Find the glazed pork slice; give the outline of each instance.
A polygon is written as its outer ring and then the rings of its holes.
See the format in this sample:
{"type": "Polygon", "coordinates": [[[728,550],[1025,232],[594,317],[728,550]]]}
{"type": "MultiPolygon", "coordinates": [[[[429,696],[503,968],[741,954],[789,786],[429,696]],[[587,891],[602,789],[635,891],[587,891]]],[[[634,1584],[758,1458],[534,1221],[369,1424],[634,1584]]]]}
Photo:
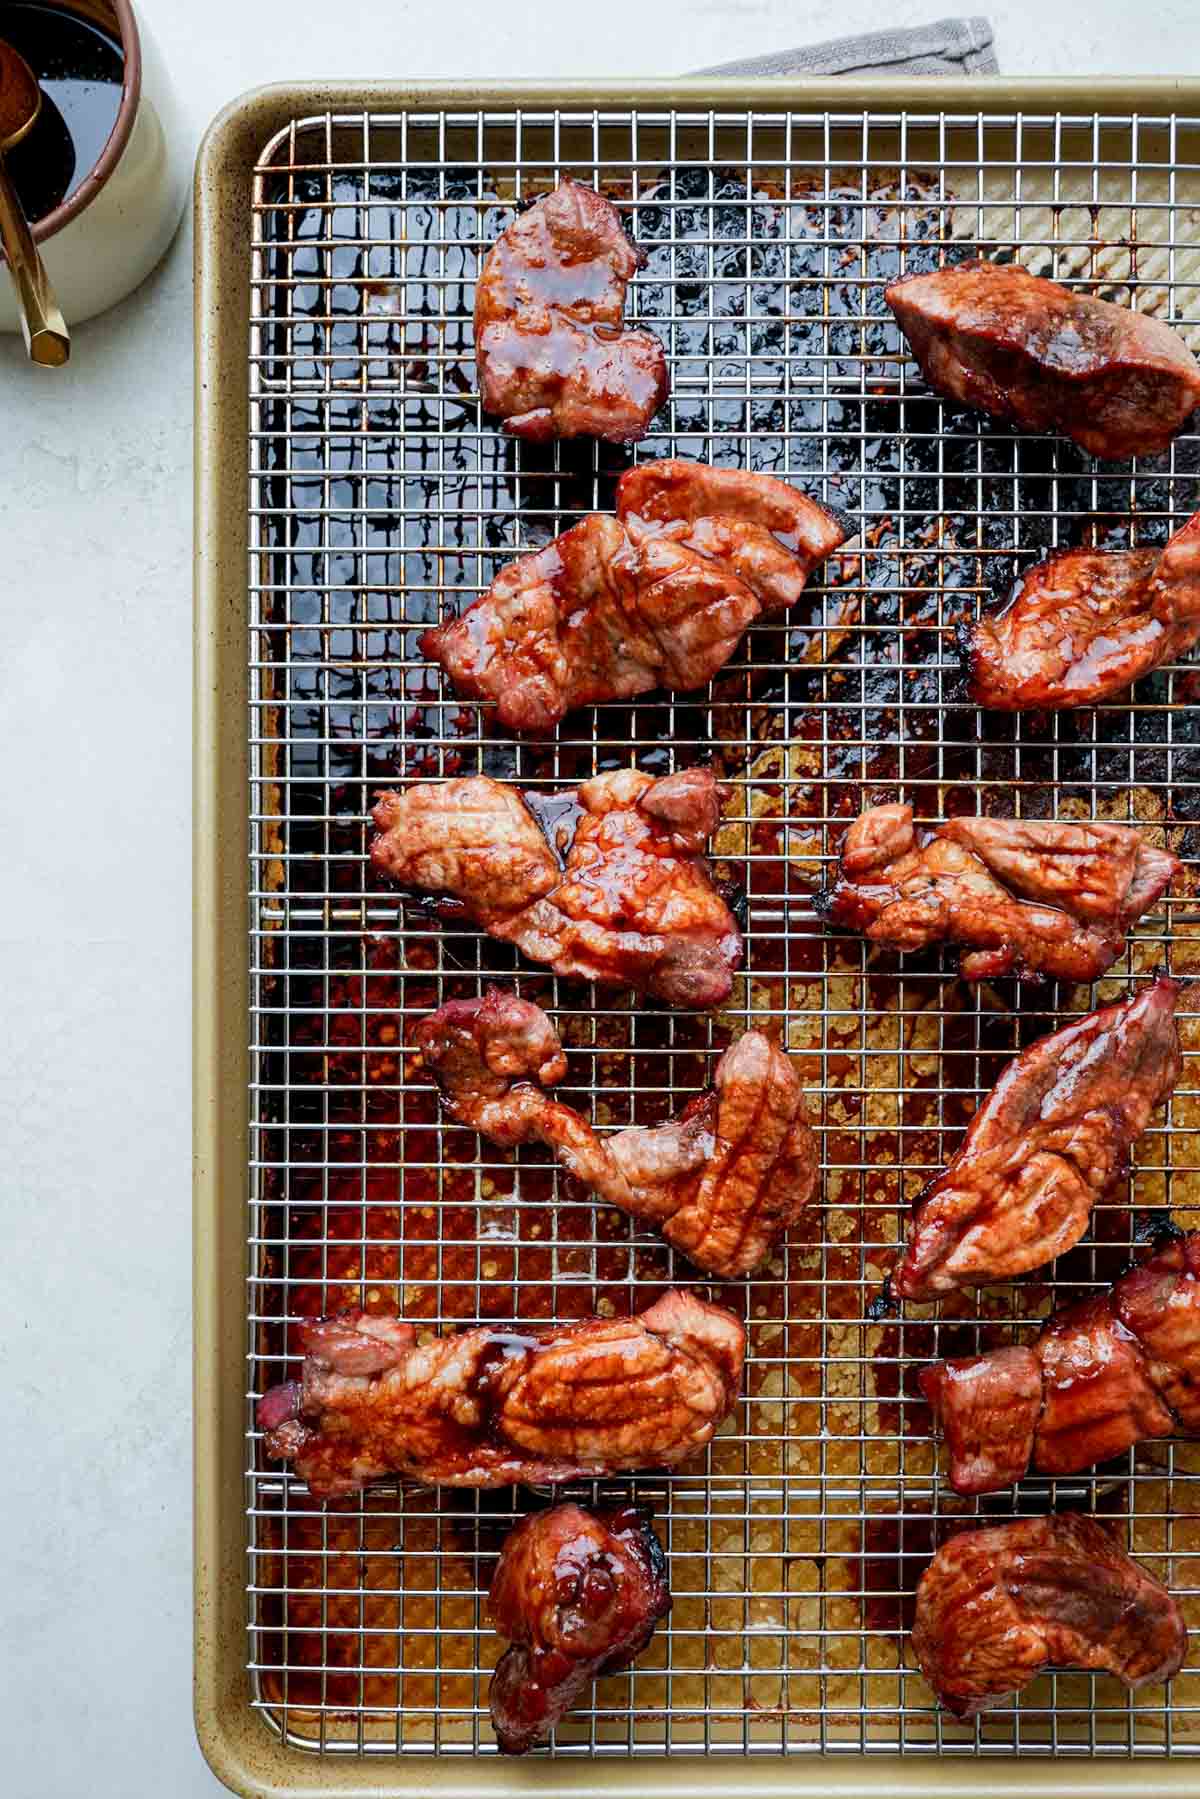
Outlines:
{"type": "Polygon", "coordinates": [[[458,694],[493,701],[501,725],[520,733],[549,734],[571,709],[659,689],[692,690],[705,684],[730,660],[747,628],[763,614],[786,611],[799,597],[812,570],[845,539],[841,525],[818,503],[773,477],[668,460],[629,469],[618,486],[617,518],[593,513],[545,547],[506,565],[485,594],[459,617],[423,634],[421,652],[443,666],[458,694]]]}
{"type": "Polygon", "coordinates": [[[668,375],[664,347],[651,332],[623,329],[627,286],[642,262],[611,203],[593,189],[566,177],[557,186],[516,217],[487,254],[477,283],[474,312],[477,363],[483,411],[502,418],[509,435],[537,441],[587,435],[623,445],[641,440],[668,393],[668,375]]]}
{"type": "Polygon", "coordinates": [[[746,1275],[758,1267],[814,1194],[818,1172],[816,1141],[806,1119],[803,1090],[790,1058],[760,1031],[748,1031],[719,1059],[714,1088],[691,1101],[678,1120],[652,1128],[632,1127],[601,1137],[577,1111],[551,1098],[545,1089],[561,1078],[567,1065],[552,1025],[540,1008],[493,987],[479,1000],[448,1002],[417,1026],[416,1045],[454,1117],[504,1148],[537,1140],[549,1148],[566,1171],[615,1207],[653,1224],[700,1268],[726,1279],[746,1275]]]}
{"type": "Polygon", "coordinates": [[[959,817],[917,837],[910,805],[889,804],[864,811],[845,835],[837,880],[814,897],[814,906],[827,923],[862,932],[872,941],[910,952],[942,941],[963,946],[959,973],[971,982],[1013,973],[1019,978],[1051,977],[1086,983],[1100,976],[1121,954],[1128,930],[1164,893],[1180,866],[1173,855],[1146,842],[1134,828],[1109,824],[959,817]]]}
{"type": "Polygon", "coordinates": [[[1175,331],[1164,322],[1028,274],[1023,268],[980,260],[898,279],[884,293],[930,386],[951,400],[1034,432],[1060,431],[1094,456],[1113,460],[1164,450],[1200,402],[1200,366],[1175,331]]]}
{"type": "Polygon", "coordinates": [[[928,1301],[963,1286],[979,1286],[1039,1268],[1071,1248],[1085,1233],[1094,1204],[1124,1171],[1128,1150],[1179,1080],[1183,1060],[1174,1013],[1179,983],[1162,977],[1133,998],[1095,1012],[1039,1041],[1012,1061],[972,1121],[962,1146],[946,1169],[917,1200],[908,1229],[907,1246],[892,1275],[892,1291],[902,1299],[928,1301]]]}
{"type": "Polygon", "coordinates": [[[1054,1315],[1031,1345],[934,1363],[922,1371],[919,1382],[945,1438],[950,1460],[950,1483],[957,1492],[972,1495],[1000,1490],[1032,1471],[1045,1475],[1073,1474],[1120,1454],[1142,1440],[1200,1433],[1200,1232],[1169,1242],[1147,1261],[1124,1275],[1107,1293],[1089,1298],[1054,1315]]]}
{"type": "Polygon", "coordinates": [[[301,1380],[270,1389],[258,1404],[267,1457],[288,1460],[316,1498],[326,1499],[354,1493],[377,1479],[400,1476],[428,1485],[487,1488],[519,1483],[554,1483],[676,1464],[703,1447],[732,1408],[740,1388],[746,1332],[733,1315],[684,1291],[671,1290],[636,1318],[588,1320],[538,1329],[482,1327],[419,1344],[412,1324],[350,1312],[311,1323],[301,1333],[306,1354],[301,1380]]]}
{"type": "Polygon", "coordinates": [[[1068,1513],[1024,1519],[954,1535],[940,1548],[919,1582],[912,1642],[918,1664],[942,1704],[958,1717],[971,1717],[1004,1701],[1048,1665],[1113,1673],[1131,1690],[1172,1678],[1184,1664],[1188,1635],[1178,1606],[1166,1588],[1117,1547],[1103,1527],[1090,1517],[1068,1513]]]}
{"type": "Polygon", "coordinates": [[[1034,1349],[1013,1345],[982,1355],[939,1361],[920,1371],[920,1387],[943,1433],[950,1455],[950,1484],[957,1493],[969,1495],[999,1491],[1018,1482],[1028,1472],[1036,1430],[1043,1403],[1042,1365],[1034,1349]]]}
{"type": "Polygon", "coordinates": [[[765,474],[667,458],[637,465],[623,473],[617,488],[617,516],[631,533],[674,541],[718,565],[747,586],[762,614],[784,613],[796,604],[814,570],[847,539],[842,520],[791,484],[765,474]]]}
{"type": "Polygon", "coordinates": [[[709,769],[694,769],[658,779],[631,769],[595,776],[578,789],[579,816],[563,867],[518,789],[484,776],[420,784],[380,795],[373,814],[378,833],[370,846],[373,866],[405,887],[450,896],[485,931],[559,974],[637,989],[668,1004],[700,1010],[727,999],[742,953],[741,932],[715,885],[702,849],[720,821],[722,792],[709,769]]]}
{"type": "Polygon", "coordinates": [[[592,1512],[570,1502],[526,1517],[507,1537],[489,1592],[488,1612],[495,1629],[510,1645],[497,1665],[489,1685],[489,1707],[501,1752],[520,1755],[547,1740],[564,1714],[581,1700],[595,1678],[627,1668],[650,1643],[656,1625],[671,1609],[665,1557],[647,1508],[628,1505],[592,1512]]]}
{"type": "Polygon", "coordinates": [[[985,708],[1004,711],[1057,710],[1094,705],[1122,691],[1154,669],[1188,651],[1200,636],[1200,516],[1198,512],[1162,548],[1121,551],[1081,550],[1060,552],[1034,567],[1024,577],[1009,604],[998,614],[958,628],[970,699],[985,708]]]}

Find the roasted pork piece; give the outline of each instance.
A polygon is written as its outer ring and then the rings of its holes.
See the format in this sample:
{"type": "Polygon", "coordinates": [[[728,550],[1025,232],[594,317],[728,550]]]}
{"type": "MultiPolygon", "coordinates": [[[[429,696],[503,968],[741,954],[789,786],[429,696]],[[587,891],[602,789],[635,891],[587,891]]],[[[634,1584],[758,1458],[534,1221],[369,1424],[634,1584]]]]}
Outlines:
{"type": "Polygon", "coordinates": [[[967,673],[969,695],[977,704],[995,710],[1063,709],[1093,705],[1123,690],[1149,672],[1189,650],[1200,635],[1200,516],[1198,512],[1162,548],[1121,551],[1083,550],[1059,552],[1029,571],[1002,612],[959,627],[959,643],[967,673]]]}
{"type": "Polygon", "coordinates": [[[1174,1014],[1178,983],[1163,977],[1131,999],[1095,1012],[1045,1038],[1013,1060],[971,1122],[963,1144],[947,1168],[917,1200],[908,1229],[907,1246],[892,1276],[892,1292],[904,1299],[929,1300],[962,1286],[977,1286],[1039,1268],[1074,1245],[1086,1230],[1093,1205],[1123,1172],[1127,1151],[1180,1078],[1182,1058],[1174,1014]]]}
{"type": "Polygon", "coordinates": [[[666,356],[653,333],[622,328],[627,285],[642,261],[610,202],[591,188],[564,177],[558,187],[518,215],[486,256],[478,279],[474,312],[477,361],[483,410],[504,419],[507,433],[532,440],[588,435],[620,444],[641,440],[668,393],[666,356]]]}
{"type": "Polygon", "coordinates": [[[935,1363],[921,1372],[920,1384],[940,1426],[950,1454],[950,1484],[961,1494],[999,1491],[1032,1470],[1043,1475],[1072,1474],[1115,1456],[1144,1439],[1200,1434],[1200,1231],[1172,1241],[1116,1282],[1109,1292],[1078,1303],[1054,1315],[1031,1345],[935,1363]]]}
{"type": "Polygon", "coordinates": [[[380,795],[372,816],[379,833],[370,847],[373,866],[406,887],[450,896],[488,933],[560,974],[636,989],[672,1005],[705,1010],[726,1000],[742,955],[742,935],[714,883],[702,849],[720,820],[722,791],[707,768],[656,779],[632,769],[595,776],[577,790],[579,815],[563,867],[518,789],[483,776],[424,783],[380,795]]]}
{"type": "Polygon", "coordinates": [[[910,805],[889,804],[863,812],[845,835],[837,881],[813,897],[816,910],[828,923],[863,932],[870,940],[910,952],[941,941],[961,945],[960,974],[974,982],[1011,973],[1021,978],[1052,977],[1087,983],[1104,972],[1122,951],[1127,931],[1161,896],[1180,866],[1173,854],[1148,844],[1134,828],[1109,824],[958,817],[917,838],[910,805]]]}
{"type": "Polygon", "coordinates": [[[976,261],[895,280],[884,293],[929,384],[947,398],[1033,432],[1060,431],[1096,457],[1114,459],[1164,450],[1200,402],[1200,365],[1173,329],[1161,321],[1031,275],[1019,266],[976,261]]]}
{"type": "Polygon", "coordinates": [[[1200,513],[1195,513],[1162,550],[1064,550],[1030,570],[1003,611],[959,628],[959,641],[972,701],[998,712],[1061,711],[1073,705],[1096,705],[1191,648],[1200,634],[1200,513]]]}
{"type": "Polygon", "coordinates": [[[495,1669],[489,1688],[489,1706],[501,1751],[519,1755],[547,1740],[557,1724],[596,1678],[625,1669],[649,1645],[656,1624],[671,1608],[666,1559],[646,1508],[625,1505],[594,1513],[569,1502],[527,1517],[508,1535],[491,1585],[487,1609],[497,1632],[511,1643],[495,1669]]]}
{"type": "Polygon", "coordinates": [[[617,517],[593,514],[544,547],[504,567],[487,592],[458,618],[423,634],[421,651],[444,667],[458,693],[495,701],[499,723],[518,732],[549,733],[572,707],[636,695],[657,687],[686,690],[702,686],[728,662],[748,626],[764,613],[784,612],[796,602],[812,569],[845,539],[843,529],[821,505],[773,477],[665,460],[628,470],[617,487],[617,517]]]}
{"type": "Polygon", "coordinates": [[[352,1493],[377,1479],[400,1475],[424,1484],[483,1488],[599,1477],[632,1469],[671,1466],[703,1447],[734,1405],[741,1382],[746,1332],[732,1314],[687,1292],[672,1289],[637,1318],[589,1320],[537,1329],[482,1327],[419,1344],[414,1326],[400,1319],[351,1312],[309,1323],[301,1333],[306,1355],[301,1380],[270,1389],[259,1402],[258,1419],[269,1458],[289,1460],[315,1497],[326,1499],[352,1493]]]}
{"type": "Polygon", "coordinates": [[[483,999],[448,1002],[417,1026],[416,1044],[454,1116],[504,1148],[536,1140],[548,1146],[567,1172],[593,1189],[604,1201],[654,1225],[698,1266],[725,1279],[748,1274],[759,1265],[814,1193],[818,1169],[816,1142],[807,1122],[801,1085],[788,1056],[759,1031],[748,1031],[719,1059],[713,1088],[692,1100],[678,1120],[652,1128],[632,1127],[601,1137],[577,1111],[554,1100],[544,1090],[563,1076],[566,1065],[553,1025],[538,1007],[492,987],[483,999]]]}
{"type": "Polygon", "coordinates": [[[1113,1673],[1130,1689],[1171,1678],[1184,1663],[1188,1636],[1178,1605],[1166,1589],[1120,1549],[1094,1519],[1070,1513],[1011,1521],[994,1527],[955,1534],[940,1548],[919,1582],[912,1642],[918,1664],[943,1705],[959,1717],[976,1716],[1022,1688],[1045,1666],[1075,1667],[1113,1673]]]}

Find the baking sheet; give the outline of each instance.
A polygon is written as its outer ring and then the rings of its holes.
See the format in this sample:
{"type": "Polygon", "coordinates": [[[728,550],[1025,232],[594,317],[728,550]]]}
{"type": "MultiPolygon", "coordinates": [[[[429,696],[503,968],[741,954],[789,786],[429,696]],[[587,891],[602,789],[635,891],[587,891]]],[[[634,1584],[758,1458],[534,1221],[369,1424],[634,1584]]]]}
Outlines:
{"type": "MultiPolygon", "coordinates": [[[[1048,1028],[1047,994],[976,1000],[933,968],[867,967],[863,945],[824,937],[805,898],[841,827],[865,799],[902,790],[929,816],[966,803],[1143,818],[1189,849],[1186,804],[1192,781],[1181,691],[1091,716],[1090,735],[973,734],[973,714],[947,702],[949,624],[998,581],[1087,517],[1108,532],[1131,497],[1149,534],[1189,510],[1189,454],[1115,487],[1076,466],[1069,445],[1020,444],[923,399],[869,299],[897,258],[960,237],[964,208],[995,221],[996,175],[1055,160],[1060,188],[1077,197],[1079,151],[1100,148],[1109,205],[1123,204],[1128,236],[1160,246],[1163,219],[1179,226],[1180,126],[686,115],[434,121],[434,156],[414,115],[390,122],[346,115],[287,138],[285,179],[322,189],[263,197],[293,222],[353,205],[359,215],[321,242],[330,306],[288,305],[284,335],[258,337],[258,406],[284,407],[288,448],[344,437],[356,447],[347,469],[288,465],[286,500],[253,526],[258,1069],[282,1056],[286,1102],[347,1126],[359,1163],[271,1146],[280,1121],[258,1114],[250,1347],[278,1355],[278,1318],[360,1294],[451,1320],[641,1302],[671,1273],[665,1252],[568,1197],[549,1214],[552,1235],[539,1243],[552,1176],[524,1159],[518,1176],[464,1132],[433,1133],[432,1098],[381,1034],[440,997],[473,990],[483,963],[475,942],[397,914],[394,901],[362,886],[363,790],[380,778],[451,771],[446,756],[545,785],[590,773],[597,739],[628,760],[715,741],[739,790],[718,850],[748,875],[750,974],[710,1036],[707,1021],[665,1021],[522,974],[523,990],[561,1005],[611,1122],[688,1095],[712,1062],[705,1056],[753,1013],[774,1017],[822,1091],[829,1211],[808,1217],[783,1260],[748,1291],[754,1343],[747,1400],[702,1475],[638,1483],[666,1512],[678,1596],[670,1632],[560,1735],[566,1768],[573,1755],[954,1746],[915,1675],[902,1672],[905,1603],[947,1505],[928,1444],[912,1426],[908,1365],[962,1340],[919,1323],[863,1322],[896,1233],[898,1196],[937,1164],[1010,1050],[1048,1028]],[[494,228],[482,213],[550,178],[556,161],[622,181],[652,262],[638,284],[645,322],[668,323],[676,362],[669,440],[651,438],[645,456],[673,449],[801,479],[864,516],[862,555],[840,558],[787,643],[756,633],[712,704],[642,702],[620,719],[596,717],[546,751],[480,737],[458,708],[409,687],[404,633],[431,605],[462,604],[515,549],[602,503],[615,466],[526,466],[470,413],[469,249],[494,228]],[[301,585],[319,611],[296,615],[296,584],[272,571],[301,529],[351,520],[353,575],[301,585]],[[395,425],[336,424],[341,407],[459,412],[432,474],[395,467],[395,425]],[[412,284],[450,268],[454,306],[422,311],[412,284]],[[392,264],[332,280],[345,239],[392,264]],[[362,1161],[400,1202],[372,1207],[362,1161]],[[371,1146],[411,1128],[420,1153],[371,1146]],[[1175,203],[1141,205],[1152,171],[1175,203]],[[413,169],[436,162],[434,192],[415,192],[413,169]],[[403,558],[403,575],[375,580],[369,562],[403,558]],[[405,185],[377,196],[370,161],[405,185]],[[475,131],[473,163],[446,129],[475,131]],[[349,592],[358,610],[336,620],[329,608],[349,592]]],[[[377,1493],[348,1516],[308,1507],[272,1469],[253,1476],[252,1692],[289,1740],[349,1753],[489,1748],[483,1689],[498,1646],[480,1623],[479,1601],[511,1504],[377,1493]]],[[[981,1726],[975,1747],[1161,1752],[1187,1738],[1188,1677],[1131,1705],[1090,1676],[1051,1676],[1012,1714],[981,1726]]],[[[1187,1587],[1189,1454],[1065,1496],[1120,1516],[1137,1499],[1133,1545],[1149,1559],[1170,1550],[1173,1587],[1187,1587]]],[[[1187,1134],[1148,1135],[1134,1197],[1143,1211],[1186,1202],[1187,1134]]],[[[1092,1234],[1100,1240],[1060,1273],[1072,1289],[1108,1279],[1129,1219],[1118,1206],[1092,1234]]],[[[969,1341],[1008,1340],[1011,1292],[966,1320],[969,1341]]],[[[1064,274],[1081,248],[1073,222],[1039,247],[1064,274]]],[[[1128,968],[1162,958],[1162,920],[1144,921],[1128,968]]],[[[1189,956],[1186,895],[1172,909],[1177,971],[1189,956]]],[[[1046,1283],[1018,1295],[1023,1315],[1049,1303],[1046,1283]]],[[[1061,1010],[1085,1009],[1087,993],[1063,995],[1061,1010]]]]}

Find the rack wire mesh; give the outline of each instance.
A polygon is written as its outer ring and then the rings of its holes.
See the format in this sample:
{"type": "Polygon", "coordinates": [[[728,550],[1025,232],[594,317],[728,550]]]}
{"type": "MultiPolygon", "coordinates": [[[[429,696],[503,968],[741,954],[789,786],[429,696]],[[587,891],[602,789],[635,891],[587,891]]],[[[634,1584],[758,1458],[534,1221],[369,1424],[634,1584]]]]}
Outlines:
{"type": "Polygon", "coordinates": [[[699,1285],[747,1318],[750,1343],[744,1397],[701,1463],[598,1488],[652,1501],[669,1558],[675,1609],[633,1671],[604,1680],[555,1733],[557,1756],[874,1751],[1160,1755],[1200,1747],[1200,1672],[1132,1696],[1100,1675],[1048,1673],[1015,1704],[965,1726],[940,1715],[906,1645],[915,1582],[948,1520],[1073,1505],[1098,1512],[1200,1621],[1200,1451],[1182,1442],[1143,1448],[1099,1472],[969,1503],[948,1491],[913,1376],[927,1358],[1027,1338],[1059,1297],[1108,1284],[1156,1220],[1196,1224],[1200,1030],[1185,1000],[1186,1074],[1082,1245],[1041,1277],[890,1316],[872,1310],[909,1200],[952,1151],[977,1102],[1014,1050],[1163,965],[1195,971],[1200,737],[1193,668],[1161,669],[1120,702],[1048,719],[981,716],[957,696],[951,630],[1053,546],[1160,541],[1194,509],[1200,440],[1129,466],[1095,465],[1063,439],[1025,437],[945,407],[926,391],[881,300],[890,276],[984,250],[1188,324],[1200,318],[1194,224],[1200,196],[1200,121],[1156,116],[511,110],[301,118],[263,150],[254,186],[251,350],[252,1101],[248,1371],[249,1666],[254,1703],[289,1742],[327,1753],[491,1754],[486,1682],[500,1650],[483,1602],[505,1529],[542,1495],[380,1488],[324,1507],[260,1453],[252,1400],[296,1365],[296,1321],[348,1303],[401,1312],[429,1328],[638,1310],[672,1280],[699,1285]],[[783,626],[757,629],[711,689],[579,712],[548,743],[514,743],[452,694],[415,648],[419,629],[467,605],[507,559],[611,500],[626,454],[593,442],[517,447],[478,412],[470,309],[479,260],[520,203],[563,172],[597,184],[618,203],[646,257],[628,311],[667,344],[673,393],[637,457],[677,455],[779,474],[849,513],[856,533],[783,626]],[[670,1014],[548,976],[375,883],[366,860],[370,795],[377,786],[482,771],[550,793],[629,762],[661,773],[712,755],[736,793],[713,853],[745,890],[746,964],[730,1004],[714,1017],[670,1014]],[[720,1287],[524,1151],[516,1161],[446,1123],[406,1051],[422,1014],[498,974],[552,1011],[570,1051],[567,1097],[605,1125],[661,1121],[707,1082],[716,1051],[752,1019],[779,1032],[805,1072],[826,1190],[756,1279],[720,1287]],[[937,956],[900,959],[820,928],[810,901],[846,824],[870,800],[900,796],[931,821],[960,811],[1133,820],[1184,858],[1187,874],[1095,989],[964,987],[937,956]]]}

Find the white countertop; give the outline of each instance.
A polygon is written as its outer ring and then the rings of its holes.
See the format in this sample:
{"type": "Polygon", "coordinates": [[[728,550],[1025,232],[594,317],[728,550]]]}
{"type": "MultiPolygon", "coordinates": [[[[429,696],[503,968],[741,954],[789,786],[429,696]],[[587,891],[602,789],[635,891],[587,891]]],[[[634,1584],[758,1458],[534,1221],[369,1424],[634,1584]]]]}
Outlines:
{"type": "MultiPolygon", "coordinates": [[[[212,1795],[219,1790],[198,1753],[191,1724],[190,1188],[189,1093],[191,514],[191,230],[186,226],[163,268],[116,313],[76,331],[71,369],[55,376],[28,369],[14,339],[0,339],[0,514],[3,518],[5,650],[0,659],[0,712],[10,771],[0,798],[6,870],[0,897],[0,991],[4,998],[1,1314],[5,1320],[3,1432],[9,1470],[2,1487],[4,1789],[18,1799],[212,1795]]],[[[879,25],[927,21],[954,9],[935,0],[846,0],[835,10],[804,0],[607,0],[600,12],[521,0],[349,0],[140,0],[177,82],[192,146],[219,107],[249,86],[292,77],[663,75],[879,25]]],[[[1011,74],[1200,73],[1194,0],[1149,0],[1132,16],[1126,0],[1007,0],[990,11],[1002,68],[1011,74]]]]}

